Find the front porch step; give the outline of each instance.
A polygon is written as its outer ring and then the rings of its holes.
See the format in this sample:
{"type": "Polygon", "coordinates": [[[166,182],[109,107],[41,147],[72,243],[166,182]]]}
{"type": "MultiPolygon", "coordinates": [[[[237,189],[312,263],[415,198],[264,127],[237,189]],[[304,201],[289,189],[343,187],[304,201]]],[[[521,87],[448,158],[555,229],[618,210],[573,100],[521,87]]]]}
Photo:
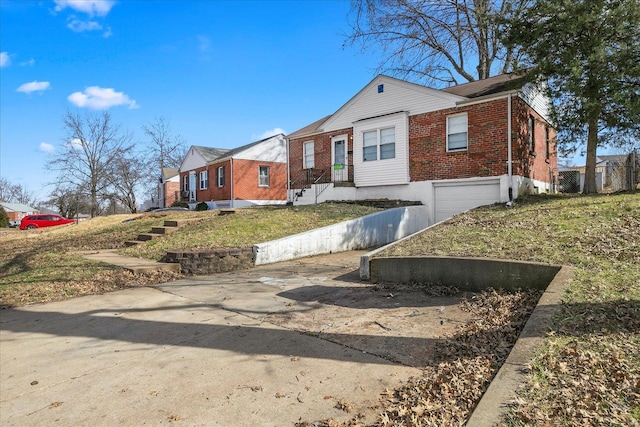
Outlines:
{"type": "Polygon", "coordinates": [[[138,235],[137,240],[142,242],[152,240],[161,236],[162,236],[162,234],[150,233],[143,233],[138,235]]]}
{"type": "Polygon", "coordinates": [[[164,226],[162,227],[152,227],[151,231],[151,235],[152,234],[166,235],[178,230],[178,227],[172,226],[164,226]]]}

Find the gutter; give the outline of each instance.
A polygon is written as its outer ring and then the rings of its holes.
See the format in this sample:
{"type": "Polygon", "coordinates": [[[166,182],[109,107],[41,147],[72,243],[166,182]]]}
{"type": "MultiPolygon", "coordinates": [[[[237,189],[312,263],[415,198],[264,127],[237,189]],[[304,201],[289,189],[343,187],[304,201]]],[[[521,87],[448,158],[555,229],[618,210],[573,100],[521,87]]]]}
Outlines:
{"type": "Polygon", "coordinates": [[[508,190],[509,202],[513,202],[513,195],[512,178],[513,174],[512,165],[513,162],[512,157],[512,93],[509,93],[507,100],[507,110],[508,118],[507,116],[508,127],[507,132],[508,154],[508,158],[507,162],[508,170],[509,185],[508,190]]]}

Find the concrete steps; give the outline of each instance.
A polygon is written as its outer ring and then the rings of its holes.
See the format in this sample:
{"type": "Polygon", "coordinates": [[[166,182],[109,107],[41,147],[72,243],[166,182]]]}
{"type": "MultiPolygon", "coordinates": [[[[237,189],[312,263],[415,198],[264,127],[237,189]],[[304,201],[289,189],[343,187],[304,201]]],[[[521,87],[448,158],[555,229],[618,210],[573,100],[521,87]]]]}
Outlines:
{"type": "Polygon", "coordinates": [[[125,246],[129,247],[133,246],[167,235],[176,231],[182,226],[197,221],[196,219],[188,219],[186,220],[165,220],[163,226],[157,227],[153,227],[149,233],[142,233],[137,236],[136,240],[130,240],[125,242],[125,246]]]}

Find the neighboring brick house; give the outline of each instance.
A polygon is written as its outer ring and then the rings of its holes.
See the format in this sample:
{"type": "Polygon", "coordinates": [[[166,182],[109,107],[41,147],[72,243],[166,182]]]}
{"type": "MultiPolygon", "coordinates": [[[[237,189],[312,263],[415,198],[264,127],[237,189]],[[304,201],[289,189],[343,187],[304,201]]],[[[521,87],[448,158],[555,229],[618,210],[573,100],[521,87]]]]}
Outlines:
{"type": "Polygon", "coordinates": [[[20,203],[14,203],[0,202],[0,206],[2,206],[7,214],[10,221],[21,221],[25,216],[33,214],[38,212],[37,210],[27,205],[20,203]]]}
{"type": "Polygon", "coordinates": [[[350,200],[383,198],[419,201],[430,207],[430,223],[435,222],[480,205],[509,201],[526,192],[554,192],[557,180],[556,132],[549,120],[549,102],[538,89],[511,75],[502,75],[479,81],[439,90],[380,75],[374,79],[336,112],[287,136],[289,155],[290,184],[289,199],[295,203],[311,203],[329,200],[350,200]]]}
{"type": "Polygon", "coordinates": [[[158,201],[157,206],[161,208],[169,207],[175,202],[180,200],[180,173],[178,168],[162,168],[160,180],[158,187],[158,201]]]}
{"type": "Polygon", "coordinates": [[[180,168],[181,200],[194,203],[208,202],[210,208],[229,207],[241,207],[254,205],[285,204],[287,200],[287,185],[286,142],[282,133],[235,149],[230,150],[198,146],[191,146],[180,168]]]}

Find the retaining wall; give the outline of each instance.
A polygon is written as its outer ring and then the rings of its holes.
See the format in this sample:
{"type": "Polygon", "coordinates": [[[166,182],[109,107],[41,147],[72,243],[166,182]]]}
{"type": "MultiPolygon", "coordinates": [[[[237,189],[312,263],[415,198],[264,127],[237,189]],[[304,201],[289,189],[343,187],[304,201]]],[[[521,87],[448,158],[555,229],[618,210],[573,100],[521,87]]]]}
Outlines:
{"type": "Polygon", "coordinates": [[[390,243],[423,229],[428,226],[428,208],[424,206],[406,206],[383,211],[352,220],[302,233],[273,241],[257,244],[253,247],[256,265],[267,264],[309,256],[369,248],[390,243]]]}
{"type": "Polygon", "coordinates": [[[178,250],[168,251],[163,260],[168,263],[179,263],[181,267],[181,272],[185,274],[204,275],[250,268],[254,265],[253,249],[250,246],[245,248],[228,248],[204,250],[186,251],[178,250]]]}
{"type": "Polygon", "coordinates": [[[479,291],[490,287],[514,290],[518,288],[534,288],[544,290],[562,267],[561,266],[538,263],[484,258],[442,257],[400,257],[396,258],[375,258],[369,259],[369,269],[371,281],[379,283],[434,283],[455,286],[462,290],[479,291]]]}

